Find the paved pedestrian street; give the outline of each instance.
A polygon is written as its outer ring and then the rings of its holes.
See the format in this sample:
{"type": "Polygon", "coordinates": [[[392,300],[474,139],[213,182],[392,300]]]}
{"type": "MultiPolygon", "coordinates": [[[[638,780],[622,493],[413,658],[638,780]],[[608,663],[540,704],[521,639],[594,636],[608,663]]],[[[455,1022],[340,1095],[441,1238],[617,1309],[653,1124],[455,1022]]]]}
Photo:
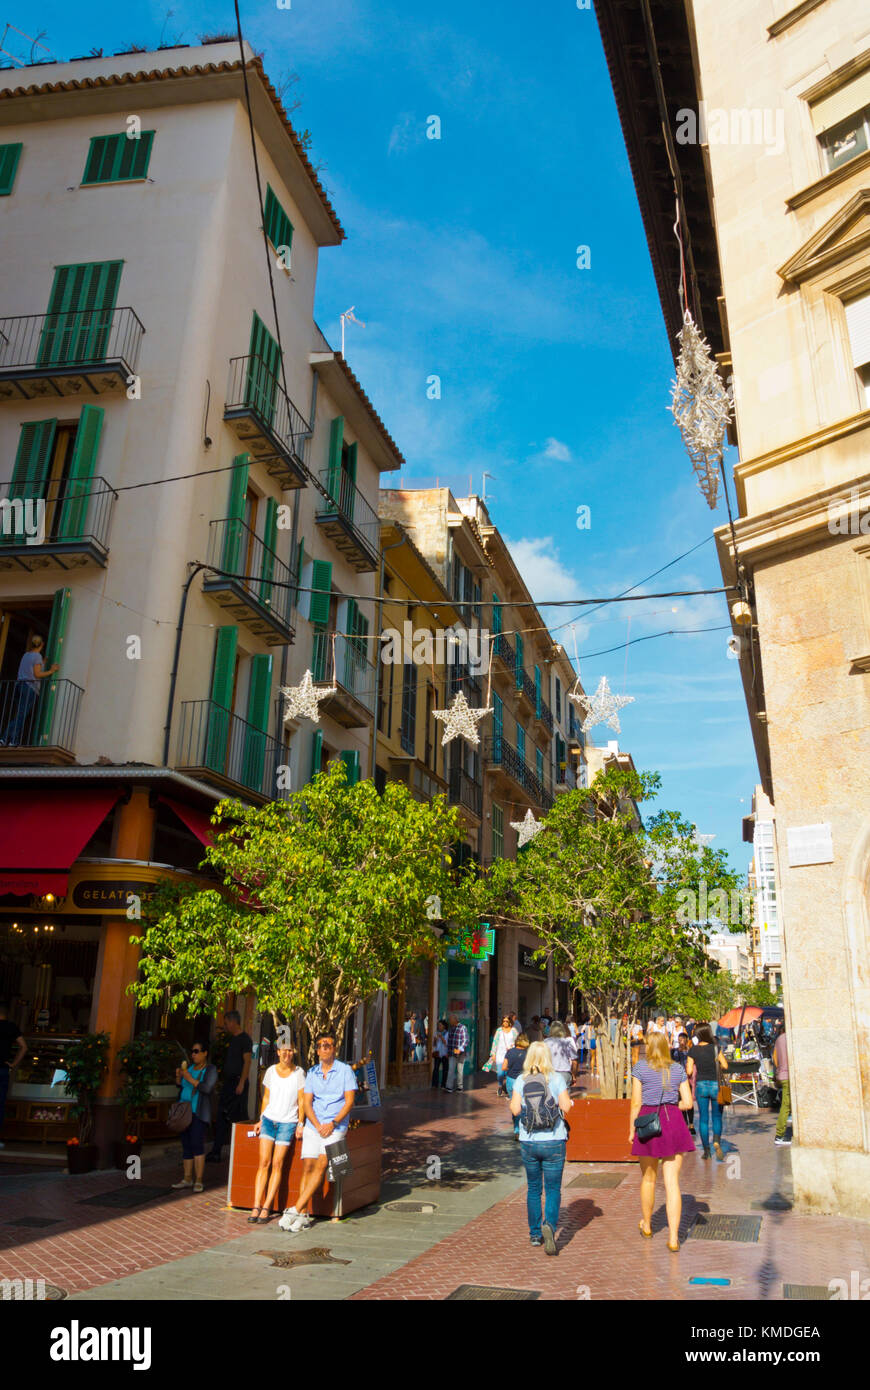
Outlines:
{"type": "Polygon", "coordinates": [[[567,1164],[556,1259],[529,1245],[523,1171],[505,1108],[490,1080],[482,1080],[462,1096],[426,1091],[394,1095],[385,1103],[384,1180],[381,1202],[338,1222],[319,1222],[305,1235],[285,1235],[274,1221],[261,1230],[247,1226],[247,1213],[225,1209],[225,1164],[202,1195],[166,1192],[181,1168],[170,1149],[144,1162],[141,1189],[157,1189],[150,1199],[129,1209],[99,1203],[128,1199],[132,1184],[120,1171],[75,1177],[2,1167],[3,1215],[0,1224],[0,1273],[4,1278],[43,1279],[73,1300],[276,1299],[441,1300],[463,1285],[528,1291],[546,1300],[771,1300],[817,1297],[837,1278],[849,1288],[870,1276],[870,1224],[791,1212],[790,1149],[773,1147],[774,1116],[742,1107],[726,1112],[725,1162],[688,1155],[683,1168],[684,1208],[679,1255],[667,1251],[663,1193],[658,1192],[651,1242],[639,1237],[638,1169],[635,1165],[567,1164]],[[713,1216],[739,1217],[739,1241],[699,1238],[713,1216]],[[728,1284],[692,1284],[693,1279],[728,1280],[728,1284]]]}

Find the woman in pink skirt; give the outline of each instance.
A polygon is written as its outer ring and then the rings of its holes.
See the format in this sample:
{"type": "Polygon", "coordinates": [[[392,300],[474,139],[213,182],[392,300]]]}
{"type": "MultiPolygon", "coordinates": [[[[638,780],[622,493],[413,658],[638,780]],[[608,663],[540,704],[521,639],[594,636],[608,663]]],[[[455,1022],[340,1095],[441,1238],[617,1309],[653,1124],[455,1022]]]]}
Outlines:
{"type": "Polygon", "coordinates": [[[633,1155],[639,1157],[641,1173],[641,1210],[640,1233],[645,1238],[652,1238],[651,1219],[654,1205],[658,1163],[662,1162],[669,1233],[668,1250],[679,1251],[679,1225],[681,1214],[681,1197],[679,1179],[683,1153],[695,1151],[683,1112],[692,1108],[692,1095],[685,1067],[672,1059],[666,1034],[653,1033],[647,1037],[645,1058],[634,1067],[629,1132],[633,1155]],[[661,1134],[646,1141],[640,1139],[635,1130],[636,1117],[657,1111],[659,1115],[661,1134]]]}

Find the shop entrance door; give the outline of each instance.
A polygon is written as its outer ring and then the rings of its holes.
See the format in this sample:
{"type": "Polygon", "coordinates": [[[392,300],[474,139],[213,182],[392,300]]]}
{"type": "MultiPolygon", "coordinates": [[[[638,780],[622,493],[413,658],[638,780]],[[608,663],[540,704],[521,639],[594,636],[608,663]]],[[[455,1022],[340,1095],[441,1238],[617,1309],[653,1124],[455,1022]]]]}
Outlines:
{"type": "Polygon", "coordinates": [[[450,1014],[455,1014],[460,1022],[464,1023],[469,1033],[468,1073],[477,1069],[478,1047],[478,972],[473,965],[450,960],[440,972],[439,993],[439,1017],[449,1020],[450,1014]]]}

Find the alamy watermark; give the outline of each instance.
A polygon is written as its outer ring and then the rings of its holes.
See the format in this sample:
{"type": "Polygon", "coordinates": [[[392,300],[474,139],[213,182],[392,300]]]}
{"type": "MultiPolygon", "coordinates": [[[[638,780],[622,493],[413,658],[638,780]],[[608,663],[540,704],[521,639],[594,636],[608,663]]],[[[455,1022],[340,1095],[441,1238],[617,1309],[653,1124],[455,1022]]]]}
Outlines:
{"type": "Polygon", "coordinates": [[[827,503],[827,529],[831,535],[870,535],[870,497],[865,496],[862,508],[858,487],[852,487],[847,494],[840,494],[827,503]]]}
{"type": "Polygon", "coordinates": [[[40,498],[5,498],[0,501],[0,535],[24,538],[26,545],[42,546],[45,541],[45,500],[40,498]]]}
{"type": "Polygon", "coordinates": [[[707,145],[764,145],[766,155],[782,154],[784,148],[784,108],[709,108],[703,99],[696,110],[684,107],[677,112],[675,137],[678,144],[707,145]]]}
{"type": "Polygon", "coordinates": [[[698,893],[690,889],[681,889],[678,893],[679,906],[676,915],[677,921],[682,925],[708,921],[712,918],[732,926],[744,925],[748,927],[753,921],[753,901],[750,892],[745,889],[733,889],[730,894],[718,887],[708,894],[706,880],[701,880],[698,893]]]}
{"type": "Polygon", "coordinates": [[[410,621],[405,621],[401,632],[394,628],[385,629],[381,635],[381,662],[386,665],[458,665],[476,673],[485,673],[489,670],[490,647],[490,633],[484,629],[435,629],[415,629],[410,621]]]}

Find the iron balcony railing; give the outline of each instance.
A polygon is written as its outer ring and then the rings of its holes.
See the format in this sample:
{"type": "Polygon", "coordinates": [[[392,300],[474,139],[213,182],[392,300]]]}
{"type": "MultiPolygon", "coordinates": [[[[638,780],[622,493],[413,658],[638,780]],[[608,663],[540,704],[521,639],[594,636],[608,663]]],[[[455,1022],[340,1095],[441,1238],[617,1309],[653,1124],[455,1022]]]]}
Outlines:
{"type": "Polygon", "coordinates": [[[338,685],[356,698],[370,713],[374,713],[376,669],[366,656],[365,641],[326,631],[316,631],[314,635],[312,673],[315,682],[332,684],[333,674],[333,636],[335,640],[335,672],[338,685]]]}
{"type": "Polygon", "coordinates": [[[494,655],[499,658],[511,672],[515,669],[516,654],[514,646],[510,640],[505,634],[499,633],[496,637],[493,645],[494,655]]]}
{"type": "Polygon", "coordinates": [[[554,729],[554,722],[552,713],[550,708],[546,701],[541,698],[540,705],[540,712],[537,716],[543,723],[551,734],[554,729]]]}
{"type": "MultiPolygon", "coordinates": [[[[212,521],[209,525],[208,563],[236,578],[224,577],[226,583],[231,584],[260,607],[278,618],[289,628],[294,628],[294,576],[289,567],[246,523],[235,517],[212,521]]],[[[208,587],[213,588],[222,581],[219,576],[207,578],[208,587]]]]}
{"type": "Polygon", "coordinates": [[[282,768],[286,769],[286,750],[273,738],[211,699],[181,702],[181,716],[176,748],[176,767],[180,769],[210,770],[219,777],[257,794],[273,800],[285,799],[289,792],[283,787],[288,777],[279,775],[282,768]]]}
{"type": "Polygon", "coordinates": [[[496,735],[486,741],[485,748],[485,760],[488,765],[500,767],[519,784],[536,805],[546,807],[552,804],[552,793],[546,771],[542,780],[528,765],[515,748],[508,744],[503,735],[496,735]]]}
{"type": "Polygon", "coordinates": [[[476,782],[461,768],[452,768],[449,773],[449,787],[448,798],[450,803],[464,806],[479,818],[482,813],[482,787],[480,783],[476,782]]]}
{"type": "Polygon", "coordinates": [[[0,748],[59,748],[71,753],[74,751],[74,742],[83,689],[65,678],[47,677],[38,681],[39,689],[34,702],[30,688],[15,680],[0,680],[0,748]]]}
{"type": "Polygon", "coordinates": [[[115,362],[130,375],[135,373],[144,327],[131,307],[105,309],[80,309],[34,315],[0,318],[0,377],[22,371],[33,372],[67,367],[96,368],[115,362]]]}
{"type": "Polygon", "coordinates": [[[108,551],[108,537],[111,514],[117,494],[104,478],[95,476],[83,479],[62,479],[48,483],[39,496],[12,497],[12,482],[0,484],[0,556],[4,547],[24,547],[35,550],[44,545],[84,546],[92,547],[105,556],[108,551]]]}
{"type": "Polygon", "coordinates": [[[536,705],[536,688],[534,680],[528,675],[524,669],[518,668],[516,674],[516,680],[517,690],[522,692],[530,702],[534,708],[536,705]]]}
{"type": "Polygon", "coordinates": [[[319,478],[328,496],[320,499],[317,508],[317,517],[323,517],[335,515],[343,519],[350,526],[370,553],[377,556],[379,552],[379,534],[380,522],[377,514],[343,468],[338,471],[338,476],[328,468],[320,471],[319,478]]]}
{"type": "Polygon", "coordinates": [[[304,442],[310,432],[310,426],[301,412],[285,392],[279,380],[257,354],[230,359],[225,415],[251,412],[287,454],[302,463],[304,455],[304,442]]]}

